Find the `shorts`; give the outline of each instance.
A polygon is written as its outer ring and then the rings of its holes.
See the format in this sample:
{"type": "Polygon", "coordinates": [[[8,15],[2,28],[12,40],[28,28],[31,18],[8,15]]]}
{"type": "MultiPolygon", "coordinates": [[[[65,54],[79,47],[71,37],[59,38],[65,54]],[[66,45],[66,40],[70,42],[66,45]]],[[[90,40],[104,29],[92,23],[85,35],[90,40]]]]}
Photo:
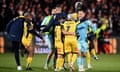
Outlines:
{"type": "Polygon", "coordinates": [[[32,46],[32,43],[33,37],[34,36],[30,35],[26,38],[26,36],[23,36],[22,39],[22,44],[23,44],[25,48],[32,46]]]}
{"type": "Polygon", "coordinates": [[[55,41],[55,47],[57,51],[57,54],[64,54],[63,45],[62,41],[55,41]]]}
{"type": "Polygon", "coordinates": [[[89,35],[87,36],[88,40],[95,40],[96,37],[93,32],[87,34],[89,35]]]}
{"type": "Polygon", "coordinates": [[[88,52],[88,43],[85,41],[78,41],[78,47],[79,51],[84,52],[88,52]]]}
{"type": "Polygon", "coordinates": [[[74,53],[78,53],[78,46],[77,39],[75,38],[65,38],[64,43],[64,47],[65,53],[73,52],[74,53]]]}

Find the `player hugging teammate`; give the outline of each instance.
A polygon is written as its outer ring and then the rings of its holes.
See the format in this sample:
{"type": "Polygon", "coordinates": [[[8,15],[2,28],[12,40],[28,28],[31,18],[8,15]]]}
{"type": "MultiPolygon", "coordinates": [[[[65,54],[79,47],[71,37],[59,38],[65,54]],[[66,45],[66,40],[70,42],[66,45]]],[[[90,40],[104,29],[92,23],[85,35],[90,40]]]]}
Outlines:
{"type": "MultiPolygon", "coordinates": [[[[56,32],[55,37],[56,35],[58,39],[63,39],[61,40],[59,40],[59,44],[58,45],[55,41],[56,44],[54,44],[58,46],[56,46],[57,50],[58,57],[57,60],[56,67],[55,71],[60,71],[61,70],[63,66],[64,60],[63,58],[67,57],[68,65],[70,69],[71,72],[73,72],[74,68],[74,64],[77,58],[78,52],[77,38],[75,33],[76,29],[76,27],[77,23],[75,22],[73,16],[72,18],[72,14],[68,14],[67,19],[66,21],[62,22],[64,19],[60,19],[60,23],[61,21],[59,28],[57,25],[55,29],[55,34],[56,32]],[[60,36],[63,35],[62,37],[60,36]],[[61,62],[60,60],[61,57],[61,62]],[[60,44],[61,42],[61,46],[60,44]],[[61,56],[60,54],[61,52],[61,56]],[[57,30],[58,29],[60,30],[57,30]],[[59,35],[60,34],[62,35],[59,35]],[[63,41],[63,44],[62,42],[63,41]]],[[[56,36],[55,39],[56,41],[56,36]]]]}
{"type": "MultiPolygon", "coordinates": [[[[93,46],[93,41],[90,41],[90,46],[88,46],[88,29],[91,28],[91,31],[95,32],[96,30],[96,25],[94,24],[92,24],[91,20],[86,18],[86,12],[85,8],[81,7],[82,8],[78,9],[76,13],[68,14],[66,18],[63,12],[57,13],[54,15],[52,19],[48,25],[49,27],[47,27],[43,30],[45,31],[49,31],[50,27],[52,27],[53,25],[53,36],[54,40],[53,44],[55,49],[57,58],[55,64],[54,71],[62,71],[60,70],[64,69],[64,63],[66,62],[65,59],[67,59],[68,65],[69,70],[70,68],[70,72],[73,72],[74,70],[74,64],[76,61],[77,59],[77,63],[78,65],[79,71],[85,71],[84,65],[86,60],[86,56],[89,59],[88,68],[92,68],[90,66],[90,57],[88,47],[91,47],[91,43],[93,46]]],[[[92,37],[94,37],[93,35],[92,37]]]]}

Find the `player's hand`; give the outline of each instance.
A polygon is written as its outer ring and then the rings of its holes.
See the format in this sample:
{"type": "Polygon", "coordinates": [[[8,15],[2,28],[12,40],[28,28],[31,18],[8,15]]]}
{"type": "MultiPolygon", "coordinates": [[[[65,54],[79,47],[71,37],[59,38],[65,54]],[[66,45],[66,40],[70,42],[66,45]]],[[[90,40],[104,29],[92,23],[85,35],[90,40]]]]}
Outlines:
{"type": "Polygon", "coordinates": [[[42,42],[44,45],[45,43],[45,39],[43,37],[42,42]]]}
{"type": "Polygon", "coordinates": [[[74,31],[72,35],[74,35],[75,37],[76,33],[74,31]]]}

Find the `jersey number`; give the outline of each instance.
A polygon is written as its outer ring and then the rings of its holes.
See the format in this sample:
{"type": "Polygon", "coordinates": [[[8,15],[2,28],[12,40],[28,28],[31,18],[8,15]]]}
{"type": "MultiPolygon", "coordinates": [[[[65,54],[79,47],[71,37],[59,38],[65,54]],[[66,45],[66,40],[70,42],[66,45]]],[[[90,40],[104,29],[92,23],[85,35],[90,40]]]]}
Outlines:
{"type": "Polygon", "coordinates": [[[70,29],[70,26],[67,26],[67,33],[70,29]]]}

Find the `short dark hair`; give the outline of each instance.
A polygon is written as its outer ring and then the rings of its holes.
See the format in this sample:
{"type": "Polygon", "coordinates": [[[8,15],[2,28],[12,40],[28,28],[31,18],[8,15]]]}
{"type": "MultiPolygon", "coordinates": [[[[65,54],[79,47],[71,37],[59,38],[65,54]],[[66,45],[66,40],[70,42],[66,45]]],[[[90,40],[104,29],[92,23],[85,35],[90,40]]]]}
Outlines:
{"type": "Polygon", "coordinates": [[[78,13],[80,11],[84,11],[82,12],[86,13],[86,11],[82,9],[78,9],[77,12],[78,13]]]}
{"type": "Polygon", "coordinates": [[[54,8],[50,9],[50,12],[55,9],[56,9],[56,7],[52,7],[54,8]]]}

